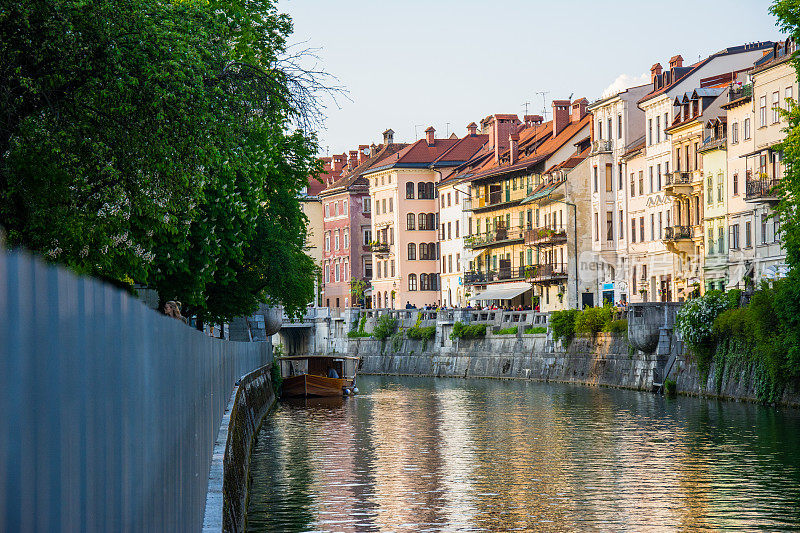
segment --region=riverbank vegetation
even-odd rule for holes
[[[499,329],[497,332],[493,333],[496,335],[516,335],[518,331],[518,327],[516,326],[511,327]]]
[[[254,311],[261,302],[282,304],[289,315],[300,315],[312,299],[317,268],[305,252],[307,220],[300,203],[309,178],[321,172],[316,138],[311,132],[322,116],[317,93],[326,92],[325,74],[300,69],[303,53],[286,47],[293,25],[288,15],[278,13],[274,0],[188,0],[171,2],[96,0],[30,0],[6,3],[0,14],[0,35],[5,65],[11,65],[0,81],[0,104],[4,118],[0,127],[0,225],[6,230],[7,245],[31,250],[78,273],[94,276],[129,289],[138,284],[157,289],[162,302],[173,299],[183,302],[182,313],[216,323]]]
[[[451,340],[460,339],[468,339],[481,338],[485,337],[487,326],[484,324],[480,324],[466,325],[460,322],[455,322],[450,337]]]
[[[567,347],[575,336],[593,336],[602,331],[616,335],[627,335],[627,328],[628,324],[626,319],[617,318],[618,312],[613,306],[607,305],[601,307],[588,307],[582,310],[570,309],[551,313],[549,324],[555,340],[561,340]]]
[[[524,331],[525,334],[544,334],[547,332],[547,328],[542,326],[528,326]]]

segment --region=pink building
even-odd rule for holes
[[[373,164],[403,149],[406,145],[393,143],[386,137],[383,145],[360,145],[358,150],[352,150],[347,154],[335,155],[326,162],[326,172],[323,176],[325,189],[319,193],[323,211],[323,247],[322,266],[323,288],[322,304],[327,307],[341,309],[360,306],[370,301],[370,283],[373,276],[372,256],[370,246],[372,239],[371,226],[372,208],[367,179],[362,176],[363,172]],[[361,301],[353,301],[353,282],[364,281],[364,294]]]

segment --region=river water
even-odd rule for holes
[[[552,531],[800,531],[800,411],[693,398],[666,399],[652,394],[621,390],[514,381],[446,379],[372,376],[359,378],[359,397],[283,403],[265,420],[254,447],[248,521],[249,531],[464,531],[497,530]]]

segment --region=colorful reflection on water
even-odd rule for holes
[[[489,530],[560,531],[707,531],[800,530],[800,411],[692,398],[665,399],[648,393],[513,381],[386,377],[359,377],[359,397],[282,403],[265,421],[253,452],[251,496],[248,509],[248,531],[466,531]]]

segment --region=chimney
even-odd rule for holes
[[[435,139],[434,135],[435,133],[435,129],[431,126],[425,130],[426,139],[428,146],[433,146],[435,143]]]
[[[524,117],[525,121],[525,125],[529,127],[529,126],[540,125],[543,121],[543,117],[540,115],[525,115]]]
[[[358,163],[359,165],[366,161],[370,154],[370,149],[369,145],[359,145],[358,156]]]
[[[661,75],[662,69],[662,67],[660,63],[655,63],[651,68],[651,83],[654,83],[654,90],[655,88],[655,81],[657,77]]]
[[[324,166],[324,170],[326,173],[330,173],[332,167],[331,166],[331,158],[329,157],[324,157],[320,159],[323,161]]]
[[[516,164],[518,160],[518,155],[519,133],[511,133],[509,136],[510,163],[512,165]]]
[[[357,167],[358,163],[358,151],[356,150],[351,150],[350,149],[349,154],[348,166],[351,170]]]
[[[383,133],[384,145],[388,145],[393,144],[393,138],[394,132],[392,129],[388,129],[384,132]]]
[[[370,157],[374,157],[377,153],[379,147],[373,143],[370,146]]]
[[[669,62],[670,69],[681,68],[683,63],[683,59],[681,55],[676,55],[671,58]]]
[[[345,153],[340,155],[333,155],[333,173],[338,175],[344,167],[345,163],[347,157]]]
[[[477,124],[474,123],[476,122],[471,122],[467,127],[468,135],[471,136],[475,136],[477,133]]]
[[[490,147],[491,145],[495,152],[495,164],[500,165],[500,155],[504,150],[508,148],[509,135],[515,131],[520,122],[516,114],[496,114],[484,119],[483,123],[484,131],[488,131]]]
[[[552,100],[553,118],[553,137],[557,136],[570,122],[570,100]]]
[[[588,102],[587,98],[581,98],[572,103],[572,111],[570,119],[570,122],[575,123],[579,122],[587,114]]]

